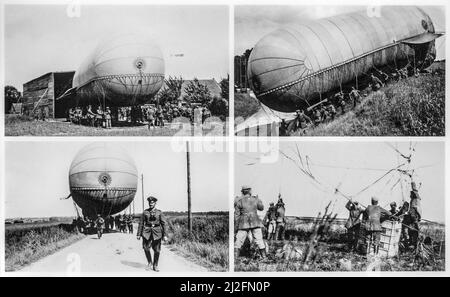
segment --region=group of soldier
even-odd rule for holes
[[[338,92],[321,101],[321,103],[316,106],[308,108],[306,112],[303,110],[297,110],[294,120],[288,121],[282,119],[280,125],[279,132],[280,136],[288,136],[292,133],[298,131],[301,135],[305,133],[307,128],[312,126],[316,126],[327,121],[334,120],[340,110],[341,114],[345,113],[348,105],[350,105],[353,110],[362,100],[362,96],[361,91],[354,87],[347,93],[345,93],[341,90]],[[419,76],[420,70],[409,65],[399,69],[396,68],[392,73],[388,74],[378,69],[376,69],[370,74],[368,87],[362,92],[365,96],[370,90],[377,91],[387,83],[390,81],[398,81],[412,75]]]
[[[167,241],[166,230],[166,220],[162,211],[156,208],[157,197],[149,196],[147,200],[149,204],[149,208],[145,209],[139,221],[137,232],[137,238],[139,241],[142,237],[142,245],[147,261],[147,270],[159,271],[158,265],[162,241]],[[88,216],[80,217],[74,222],[80,232],[87,234],[95,229],[98,235],[100,239],[104,231],[108,232],[114,230],[125,233],[133,233],[133,222],[134,216],[130,214],[120,214],[116,216],[109,215],[104,218],[99,214],[94,218],[89,218]],[[152,258],[151,250],[153,250],[153,256]]]
[[[120,214],[116,216],[106,216],[104,219],[99,213],[96,218],[90,218],[87,216],[77,218],[77,226],[81,232],[86,234],[95,229],[98,233],[99,232],[103,233],[104,231],[109,232],[114,230],[125,233],[133,233],[133,215],[129,214]]]
[[[94,127],[102,127],[106,129],[112,128],[112,113],[109,107],[105,107],[104,111],[101,105],[97,106],[97,107],[94,113],[92,106],[88,105],[87,107],[83,108],[80,107],[70,108],[68,112],[69,122],[79,125],[88,125]]]
[[[211,113],[206,105],[200,106],[186,106],[166,103],[166,104],[157,106],[149,105],[122,107],[117,109],[117,121],[124,123],[130,123],[134,125],[139,124],[147,124],[149,129],[153,129],[157,127],[163,127],[167,122],[171,123],[174,119],[182,117],[189,119],[190,123],[204,122],[207,118],[211,117]],[[94,127],[102,127],[106,129],[112,128],[113,113],[108,105],[104,110],[100,104],[95,110],[90,104],[86,107],[76,107],[68,109],[68,120],[72,123],[80,125],[86,125]]]
[[[184,118],[188,119],[192,123],[204,123],[207,118],[211,117],[211,113],[206,105],[200,106],[186,106],[166,103],[166,104],[155,107],[151,106],[145,107],[145,114],[149,129],[156,127],[163,127],[165,122],[171,123],[175,119],[180,118]]]
[[[349,217],[345,225],[347,230],[349,246],[352,251],[358,251],[359,239],[364,237],[364,244],[366,247],[366,254],[374,253],[376,255],[379,253],[380,241],[382,230],[382,220],[390,220],[400,222],[402,226],[401,233],[400,242],[405,249],[416,249],[418,243],[420,228],[419,223],[421,219],[421,199],[415,182],[411,181],[410,202],[405,201],[401,207],[397,209],[397,205],[394,201],[390,205],[390,210],[388,211],[379,206],[377,197],[372,197],[371,201],[371,205],[367,206],[364,210],[357,201],[348,201],[346,207],[349,212]]]
[[[234,212],[235,228],[236,230],[234,250],[235,258],[239,257],[240,251],[247,238],[254,242],[258,247],[261,258],[266,258],[266,244],[264,240],[263,229],[264,228],[266,232],[265,236],[268,241],[279,240],[285,240],[285,227],[286,223],[285,212],[285,204],[280,194],[276,205],[272,202],[263,220],[260,219],[257,212],[265,210],[262,200],[257,196],[252,196],[252,190],[250,186],[242,186],[241,191],[242,195],[236,198],[234,204],[235,211]]]
[[[285,204],[282,198],[280,193],[276,204],[271,202],[263,220],[265,227],[266,238],[268,241],[277,240],[285,240],[285,226],[286,222],[285,215]]]
[[[351,251],[362,251],[358,247],[365,246],[363,253],[379,255],[380,242],[382,231],[382,221],[389,220],[402,223],[402,228],[400,242],[407,249],[416,249],[418,244],[420,228],[419,223],[421,219],[421,199],[415,182],[411,181],[410,202],[405,201],[399,209],[395,202],[391,202],[389,211],[378,205],[379,201],[377,197],[372,197],[370,205],[364,208],[356,201],[349,200],[345,206],[349,212],[349,217],[345,225],[347,232],[349,247]],[[236,198],[234,203],[235,237],[234,251],[235,259],[239,257],[241,248],[249,237],[258,247],[261,258],[266,258],[266,245],[263,234],[263,228],[266,228],[266,239],[270,242],[273,240],[284,240],[286,223],[285,214],[285,205],[280,194],[277,204],[271,203],[263,220],[259,218],[258,211],[264,211],[264,206],[262,200],[257,196],[252,195],[252,190],[250,186],[242,186],[241,191],[242,195]],[[360,245],[360,238],[363,238],[363,245]]]

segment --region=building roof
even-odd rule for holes
[[[52,74],[70,74],[70,73],[74,74],[76,72],[74,71],[59,71],[57,72],[49,72],[42,75],[38,77],[24,83],[23,85],[26,85],[32,82],[40,79],[44,77],[48,76]]]

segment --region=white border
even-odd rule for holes
[[[230,97],[230,108],[229,135],[218,138],[228,142],[229,156],[229,197],[230,215],[229,272],[201,273],[191,273],[187,275],[183,273],[160,273],[155,277],[180,276],[206,276],[221,277],[226,276],[249,277],[264,276],[277,277],[344,276],[450,276],[448,262],[450,250],[446,248],[446,272],[440,272],[232,272],[234,267],[233,246],[233,230],[234,172],[234,145],[236,141],[247,141],[252,142],[274,140],[270,138],[264,137],[259,138],[253,137],[234,137],[234,96],[233,91],[234,73],[234,9],[240,5],[312,5],[308,0],[218,0],[214,1],[178,0],[97,0],[91,1],[83,0],[75,1],[65,0],[61,1],[53,0],[0,0],[0,18],[1,38],[0,47],[0,78],[2,89],[4,85],[4,8],[4,4],[67,4],[75,2],[85,5],[111,4],[116,5],[120,4],[133,5],[229,5],[229,51]],[[74,142],[81,141],[121,141],[151,142],[172,141],[171,137],[4,137],[4,92],[2,91],[0,97],[0,166],[0,187],[1,191],[0,204],[0,257],[0,276],[28,276],[36,274],[10,273],[4,273],[4,206],[5,194],[4,179],[5,143],[14,141],[35,142],[60,141]],[[448,141],[450,129],[447,124],[445,137],[299,137],[285,138],[281,141],[291,142],[295,141],[302,142],[340,141],[345,142],[404,142],[414,141],[421,142],[445,142],[445,168],[446,176],[450,166],[449,162],[450,150]],[[381,0],[375,1],[361,1],[349,0],[345,1],[327,0],[317,0],[313,5],[394,5],[392,1]],[[446,7],[446,21],[448,18],[448,1],[436,0],[396,0],[395,5],[441,5]],[[95,273],[83,274],[83,276],[146,276],[142,274],[126,274],[115,272],[113,273]],[[450,222],[448,196],[448,187],[446,183],[445,190],[446,227]],[[217,137],[196,137],[182,137],[181,140],[198,141],[218,140]],[[446,76],[446,98],[449,98],[448,78]],[[446,107],[446,120],[449,120],[449,103]],[[55,276],[56,274],[45,274],[40,273],[39,276]],[[446,50],[446,56],[449,56],[449,50],[447,45]],[[448,226],[446,232],[446,237],[449,238]],[[449,26],[447,20],[446,27],[447,33]],[[447,63],[446,74],[450,68]]]

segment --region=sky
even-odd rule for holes
[[[355,11],[367,8],[364,6],[334,6],[330,5],[326,6],[315,5],[307,6],[264,6],[236,6],[235,11],[235,42],[234,47],[235,51],[235,55],[240,55],[247,49],[251,48],[265,35],[282,27],[289,26],[295,26],[298,22],[312,20]],[[422,7],[429,15],[432,19],[435,26],[435,31],[445,31],[445,11],[443,7]],[[437,59],[445,59],[445,37],[441,37],[436,40],[437,55]]]
[[[136,34],[142,32],[148,33],[160,47],[164,55],[166,67],[166,76],[181,76],[185,79],[192,79],[196,77],[200,79],[214,78],[218,81],[227,76],[229,61],[229,46],[228,39],[229,22],[227,6],[120,6],[116,5],[106,6],[82,5],[80,11],[80,17],[68,17],[67,5],[5,5],[5,83],[12,85],[21,90],[24,83],[48,72],[76,70],[84,59],[92,52],[101,40],[124,33]]]
[[[393,201],[400,205],[402,198],[400,183],[396,184],[400,176],[398,172],[391,173],[364,191],[357,195],[362,190],[382,176],[389,170],[406,161],[393,149],[396,148],[405,155],[409,155],[410,142],[392,143],[388,144],[383,142],[335,142],[331,143],[323,141],[311,142],[298,142],[298,148],[305,161],[308,156],[311,171],[313,175],[323,186],[318,185],[297,167],[299,163],[296,152],[296,142],[280,142],[279,149],[297,162],[295,163],[281,155],[273,155],[273,159],[267,157],[263,158],[265,149],[252,150],[248,147],[240,149],[235,158],[235,196],[240,195],[240,186],[249,184],[253,189],[253,194],[262,199],[266,209],[270,202],[276,202],[280,191],[286,204],[286,214],[292,216],[317,216],[331,200],[333,212],[343,219],[349,216],[345,208],[347,200],[341,196],[334,194],[334,190],[337,186],[341,192],[365,205],[369,205],[372,196],[378,197],[382,207],[389,208],[389,203]],[[432,221],[445,222],[445,178],[444,172],[445,160],[444,142],[420,142],[415,145],[415,149],[409,169],[415,169],[414,179],[420,187],[419,192],[422,197],[423,218]],[[403,175],[403,190],[405,197],[409,202],[410,179]],[[278,152],[276,144],[268,151]]]
[[[25,217],[75,216],[76,213],[71,199],[59,200],[70,193],[68,179],[68,174],[71,162],[80,149],[91,142],[68,141],[64,142],[37,142],[32,141],[22,142],[12,142],[5,143],[5,185],[5,214],[6,218]],[[187,192],[185,143],[174,146],[168,141],[138,142],[113,142],[123,148],[135,161],[139,175],[144,174],[144,186],[145,198],[151,195],[159,198],[157,208],[166,211],[187,211]],[[191,175],[192,211],[228,211],[229,192],[228,177],[228,154],[223,152],[194,152],[192,148],[191,159]],[[136,214],[142,210],[141,182],[139,180],[138,188],[135,198],[135,208]],[[149,204],[145,203],[146,209]]]

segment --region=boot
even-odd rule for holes
[[[153,269],[155,272],[159,272],[158,265],[160,252],[155,252],[154,255]]]
[[[259,250],[261,257],[261,258],[265,259],[267,256],[265,248]]]
[[[153,265],[151,253],[150,251],[145,250],[145,255],[148,263],[147,268],[148,271],[152,266]]]

